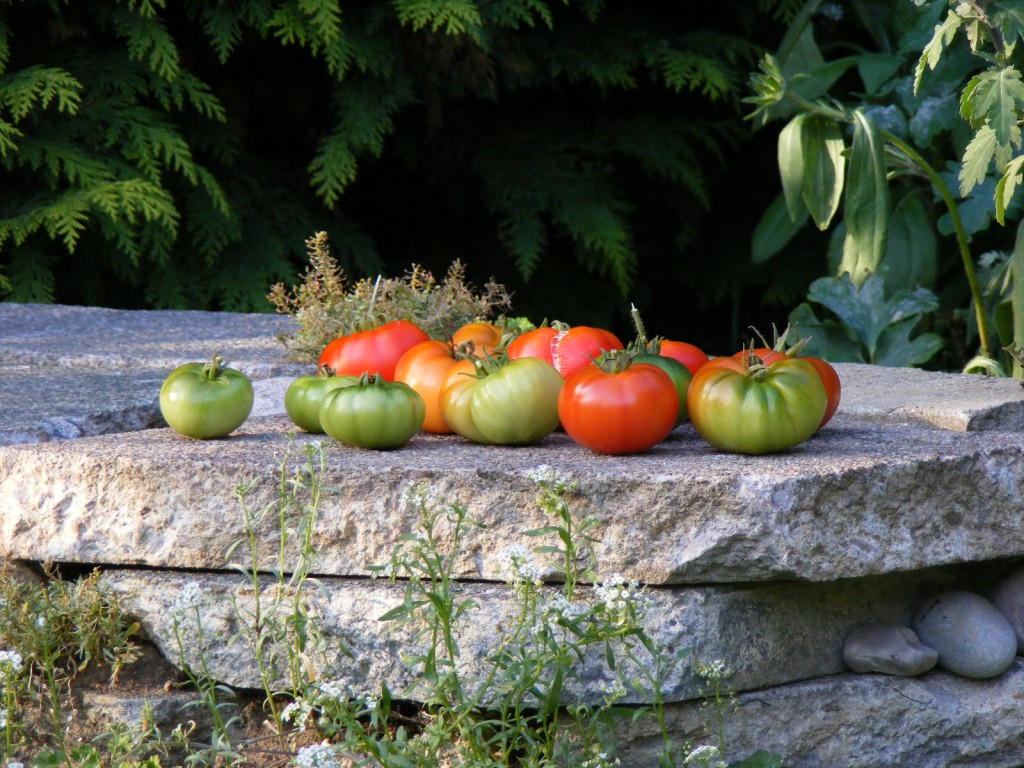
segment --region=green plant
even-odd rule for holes
[[[835,228],[829,259],[836,276],[847,274],[857,288],[872,274],[882,274],[884,288],[858,298],[897,304],[906,291],[914,291],[921,314],[939,308],[923,292],[934,287],[941,260],[933,233],[953,234],[960,271],[972,307],[969,326],[977,336],[980,357],[998,369],[998,343],[977,275],[969,241],[987,229],[992,218],[1002,223],[1011,206],[1016,170],[997,184],[983,185],[993,158],[1009,159],[1008,150],[1019,130],[1005,122],[1015,109],[1016,70],[1007,65],[1012,46],[997,54],[986,71],[985,42],[1004,32],[1017,33],[1016,22],[995,3],[954,2],[945,22],[930,31],[948,3],[936,2],[889,8],[867,2],[852,3],[872,45],[843,45],[845,55],[826,61],[816,41],[812,16],[823,4],[810,0],[794,18],[776,54],[762,59],[761,72],[753,77],[752,116],[762,124],[780,118],[788,121],[779,136],[778,158],[784,192],[766,213],[755,235],[753,259],[760,262],[776,254],[809,219],[824,231],[842,211],[842,223]],[[972,57],[960,49],[929,79],[925,70],[939,66],[943,50],[961,26],[970,28]],[[926,336],[901,364],[921,364],[937,351],[936,336]],[[975,131],[961,162],[956,162],[958,138],[966,130]],[[931,214],[924,201],[933,196],[944,207],[944,215]],[[844,86],[855,71],[863,88]],[[955,110],[957,90],[960,94],[960,119]],[[853,339],[860,331],[850,328],[845,334]],[[838,282],[829,294],[843,291]]]
[[[112,679],[138,655],[132,639],[139,629],[138,624],[128,620],[114,600],[100,585],[98,570],[74,581],[61,580],[53,571],[47,572],[45,582],[17,577],[5,560],[0,566],[0,705],[1,712],[0,741],[7,755],[14,755],[31,743],[39,744],[51,739],[60,754],[66,747],[67,712],[74,704],[68,697],[71,683],[89,664],[106,666]],[[43,722],[27,720],[35,711],[43,714]]]
[[[298,328],[279,337],[297,359],[315,360],[327,344],[337,338],[397,320],[409,321],[421,328],[432,338],[447,339],[464,323],[489,317],[495,310],[510,308],[510,298],[501,285],[490,282],[481,294],[464,279],[465,268],[458,260],[452,263],[443,282],[439,284],[430,272],[416,265],[404,277],[371,280],[363,278],[350,285],[331,253],[326,232],[319,232],[306,240],[310,262],[301,283],[290,290],[282,283],[274,285],[268,297],[279,313],[293,317]]]

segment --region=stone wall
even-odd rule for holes
[[[546,522],[535,506],[532,473],[546,467],[580,482],[571,503],[603,519],[598,575],[620,574],[649,586],[648,630],[660,643],[729,664],[738,699],[725,733],[734,759],[759,747],[776,751],[792,766],[1016,766],[1024,764],[1024,668],[1019,659],[997,677],[977,681],[938,670],[910,677],[852,673],[843,661],[843,642],[852,628],[867,621],[906,626],[930,596],[963,588],[983,594],[1018,565],[1024,550],[1024,392],[1016,381],[840,364],[843,397],[837,417],[815,437],[783,455],[746,458],[715,452],[685,424],[646,455],[597,457],[558,433],[531,447],[474,446],[456,437],[418,436],[397,452],[366,452],[333,445],[326,452],[330,488],[318,516],[315,573],[324,586],[312,605],[330,637],[353,651],[358,664],[335,660],[357,684],[383,679],[396,691],[409,680],[398,658],[413,642],[375,620],[400,600],[396,586],[367,579],[366,564],[385,562],[398,535],[412,529],[415,521],[403,501],[410,489],[426,480],[441,494],[464,500],[472,517],[486,524],[469,538],[456,567],[462,590],[480,606],[461,642],[469,672],[493,641],[510,596],[497,571],[497,555],[510,543],[534,544],[523,532]],[[228,545],[246,533],[234,489],[245,480],[254,505],[273,497],[281,455],[318,439],[295,431],[283,413],[283,388],[308,367],[291,363],[275,339],[281,321],[273,316],[0,305],[0,552],[15,560],[95,564],[167,658],[176,658],[167,623],[169,607],[190,584],[202,590],[207,623],[230,637],[239,581],[224,557]],[[216,350],[254,379],[258,401],[252,417],[228,440],[193,442],[161,427],[156,401],[160,381],[175,364],[208,358]],[[687,666],[666,682],[674,734],[699,741],[708,739],[695,675]],[[226,684],[242,688],[259,686],[255,665],[238,644],[209,647],[209,670]],[[649,767],[659,744],[657,735],[637,725],[622,728],[623,764]],[[271,526],[256,531],[259,554],[274,553],[276,530]],[[594,674],[577,694],[597,701],[607,681]]]

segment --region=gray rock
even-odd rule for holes
[[[788,768],[1020,768],[1024,747],[1020,694],[1024,686],[1024,659],[1018,659],[1003,676],[980,682],[937,670],[917,677],[842,674],[739,694],[724,721],[725,759],[733,763],[761,748],[782,755]],[[623,768],[649,768],[656,765],[662,737],[652,717],[618,724],[616,731]],[[667,728],[674,738],[700,744],[717,744],[713,711],[697,702],[670,705],[666,713]]]
[[[1011,665],[1016,655],[1017,639],[1011,624],[994,605],[978,594],[964,590],[953,590],[934,597],[925,603],[916,615],[912,625],[922,642],[938,651],[938,666],[965,677],[983,679],[999,675]]]
[[[991,590],[990,599],[993,604],[1007,618],[1014,630],[1017,640],[1017,650],[1018,654],[1024,653],[1024,566],[1014,571],[999,581]]]
[[[843,649],[844,662],[856,673],[876,672],[893,675],[914,676],[932,669],[938,660],[938,652],[922,643],[914,631],[906,626],[870,622],[856,626],[846,638]]]

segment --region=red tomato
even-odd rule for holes
[[[552,344],[559,331],[554,328],[545,326],[537,328],[517,336],[507,347],[507,354],[510,359],[515,359],[523,357],[536,357],[552,365]]]
[[[415,344],[429,340],[429,336],[414,323],[396,319],[371,330],[354,333],[334,339],[324,348],[319,357],[318,364],[331,366],[336,375],[359,375],[365,372],[378,373],[387,381],[394,381],[396,365],[403,354]]]
[[[463,325],[455,331],[452,337],[453,344],[457,345],[472,341],[474,348],[474,353],[480,355],[486,355],[499,345],[502,339],[502,331],[499,326],[484,322],[471,322]]]
[[[578,369],[566,378],[558,399],[558,413],[565,431],[577,443],[599,453],[610,454],[637,453],[648,449],[665,438],[675,426],[678,407],[677,389],[668,374],[653,365],[635,362],[619,372],[606,371],[602,366],[591,365]]]
[[[452,348],[446,343],[435,340],[427,340],[414,345],[402,355],[395,368],[395,381],[404,382],[422,397],[425,407],[425,415],[422,427],[423,431],[435,434],[446,434],[452,432],[441,411],[440,393],[448,375],[459,362],[452,354]]]
[[[607,330],[585,326],[576,326],[558,333],[552,340],[552,363],[565,379],[576,371],[588,366],[604,352],[623,349],[623,344],[616,336]]]
[[[693,376],[699,368],[709,360],[708,356],[697,346],[682,341],[660,340],[659,355],[675,359],[685,365]]]

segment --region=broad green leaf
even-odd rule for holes
[[[789,214],[784,196],[779,194],[771,203],[755,227],[751,243],[751,263],[758,264],[766,261],[779,252],[805,224],[808,218],[806,207],[801,207],[800,215],[795,221]]]
[[[808,303],[802,303],[791,312],[788,319],[789,323],[798,333],[800,339],[806,341],[803,349],[805,353],[833,362],[849,362],[862,363],[867,361],[858,340],[852,338],[847,330],[842,324],[830,319],[819,320]]]
[[[884,269],[883,276],[887,289],[890,293],[903,289],[912,289],[920,285],[930,289],[934,287],[937,271],[937,242],[932,221],[924,202],[919,194],[912,192],[904,196],[895,207],[890,217],[886,250],[882,262]]]
[[[995,154],[998,143],[994,131],[988,126],[984,124],[978,131],[965,149],[962,166],[959,174],[960,192],[962,196],[966,196],[974,187],[984,181]]]
[[[804,173],[803,129],[808,117],[808,113],[800,113],[786,124],[779,135],[777,153],[785,203],[791,220],[796,221],[808,210],[802,201],[804,182]]]
[[[904,61],[903,57],[891,54],[879,53],[866,53],[856,58],[857,69],[868,95],[874,94],[883,84],[887,82],[898,72]]]
[[[996,218],[1000,225],[1005,225],[1005,213],[1011,204],[1018,184],[1024,181],[1024,155],[1015,158],[1004,167],[1002,176],[997,184],[995,194]]]
[[[986,4],[986,12],[991,23],[999,28],[1005,40],[1012,40],[1017,38],[1024,37],[1024,3],[1019,0],[992,0]]]
[[[838,208],[842,193],[845,171],[844,145],[841,130],[836,121],[820,115],[809,114],[802,127],[801,140],[803,151],[804,177],[802,197],[812,218],[819,229],[826,230]]]
[[[890,325],[880,334],[871,362],[876,365],[891,367],[908,367],[925,363],[943,347],[943,340],[935,333],[923,333],[911,339],[910,335],[921,318],[910,317],[902,321]]]
[[[854,283],[860,285],[866,276],[876,270],[885,249],[889,216],[889,201],[884,152],[884,144],[873,123],[858,110],[854,112],[854,135],[850,153],[850,166],[845,198],[844,219],[847,229],[839,272],[849,273]]]

